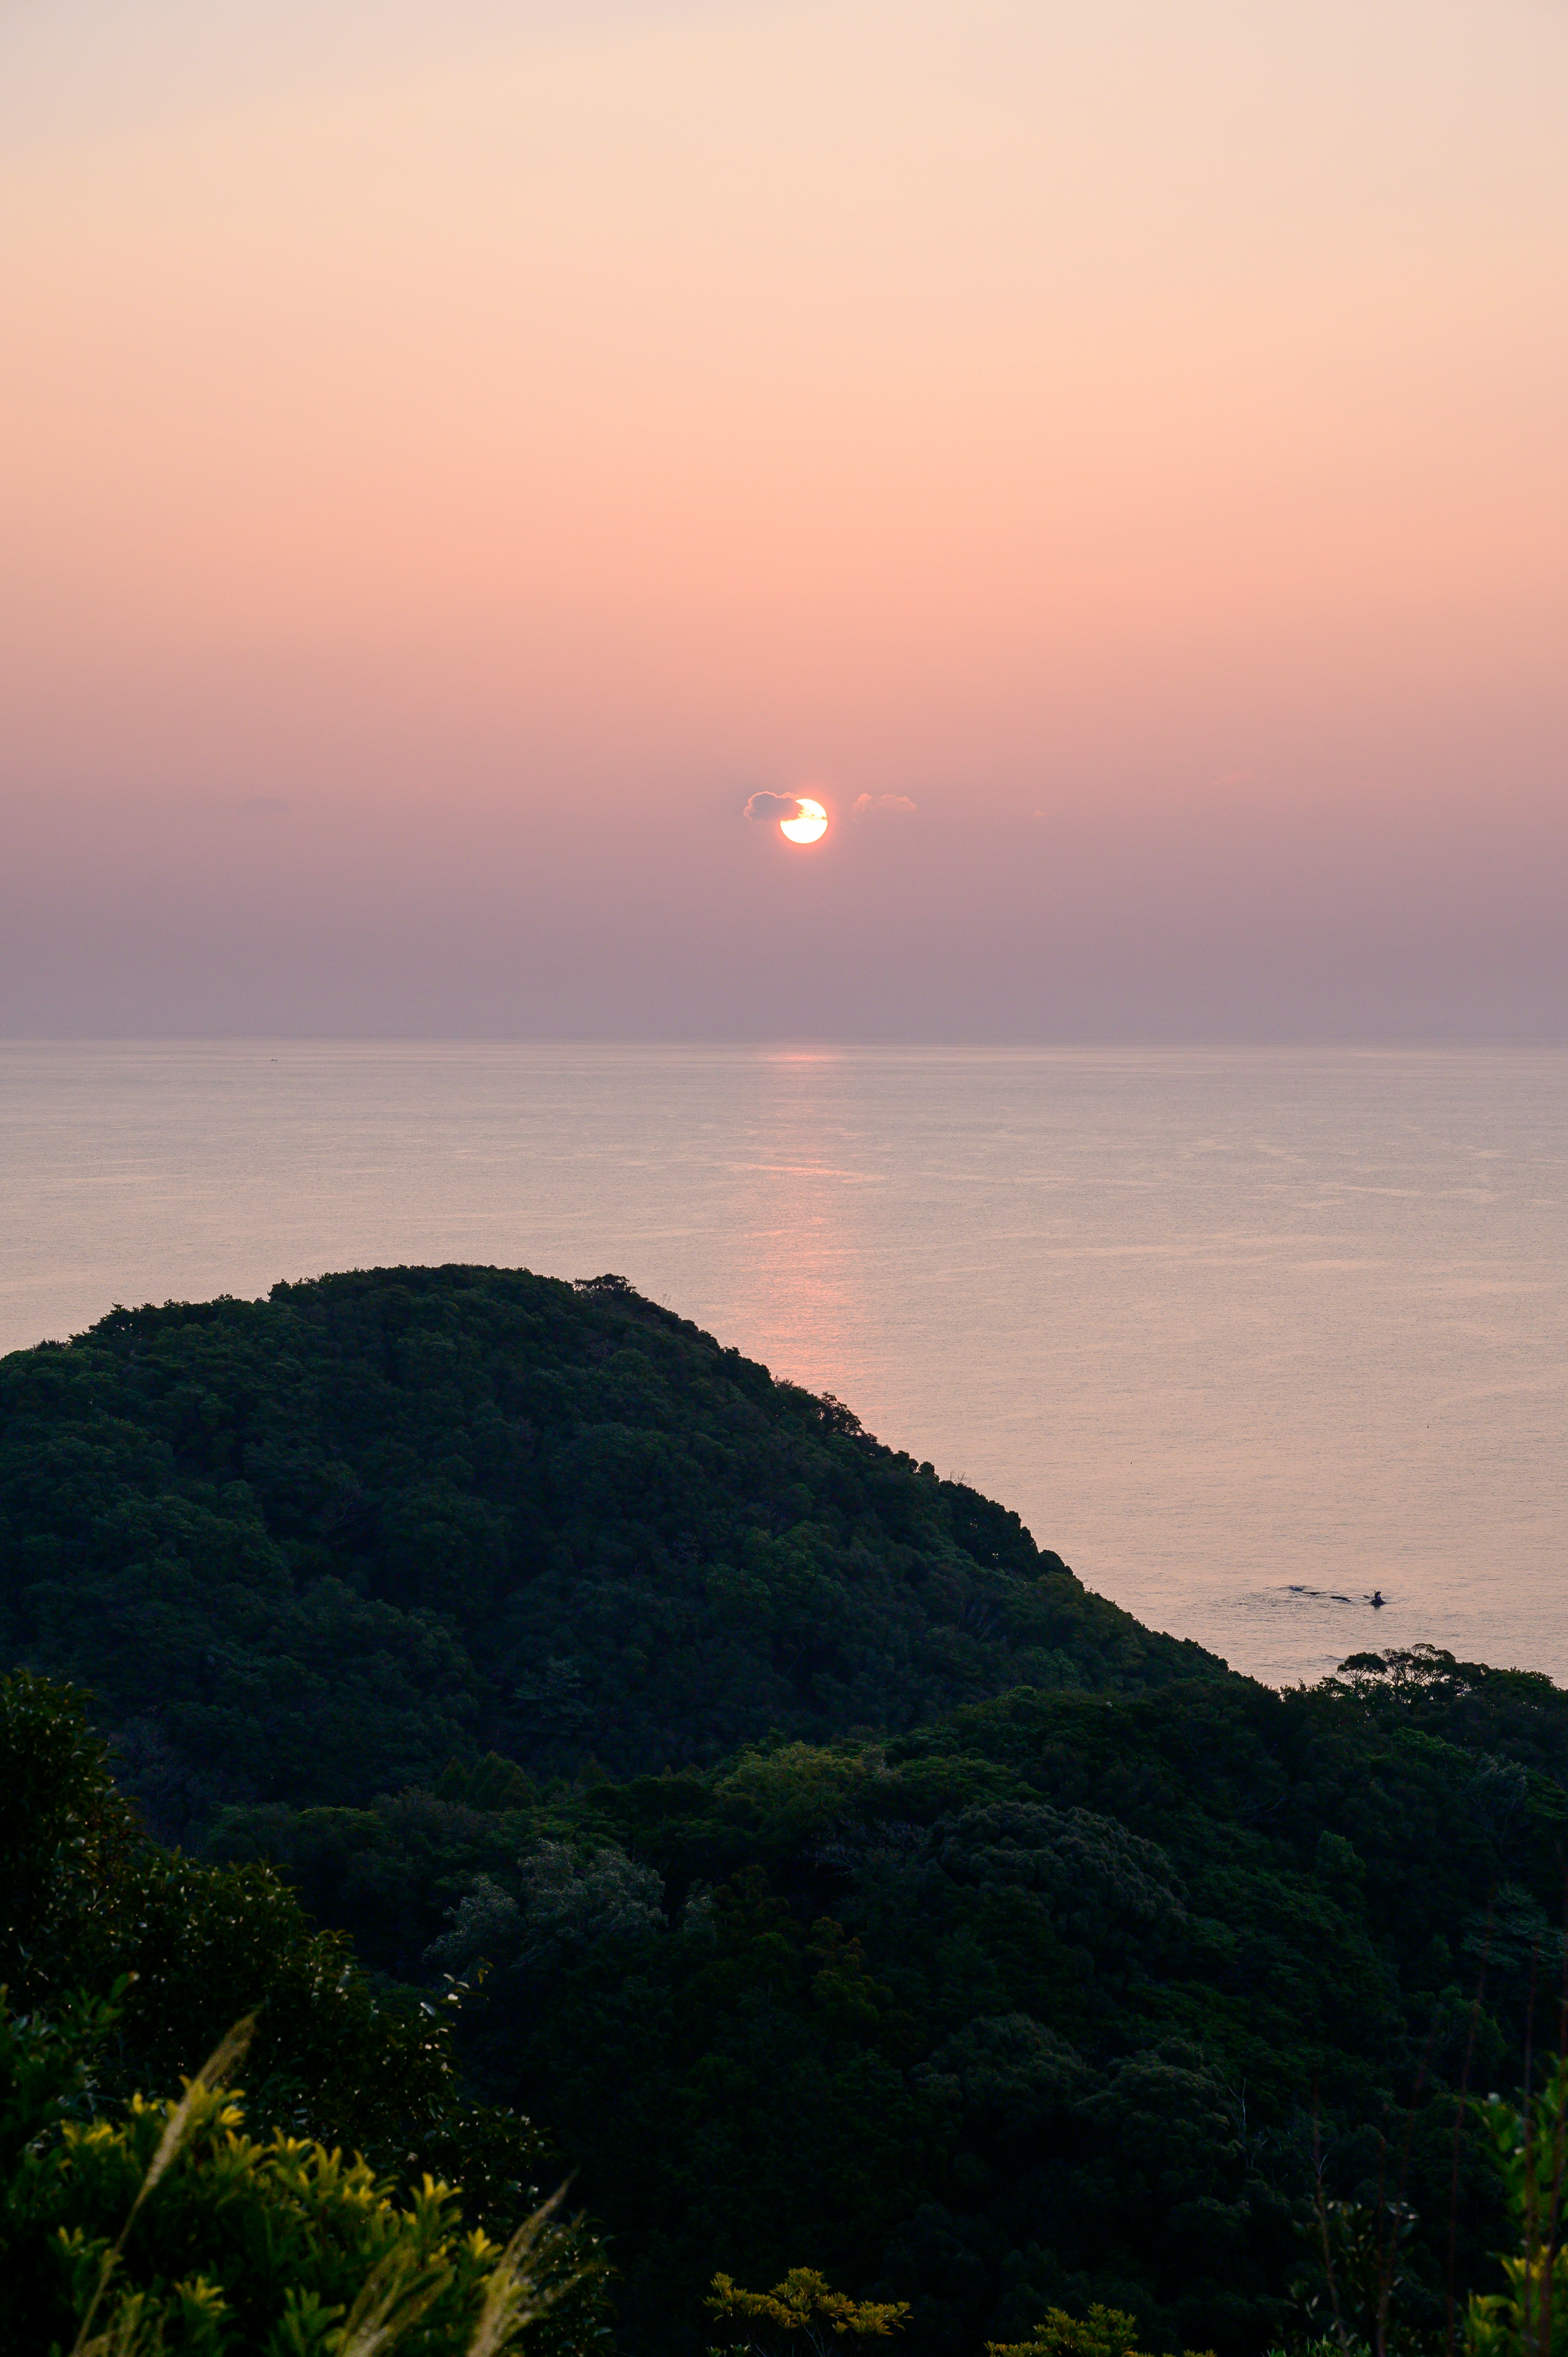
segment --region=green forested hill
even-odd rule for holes
[[[1012,1684],[1132,1688],[1221,1668],[1092,1597],[1001,1507],[874,1442],[847,1411],[783,1383],[610,1277],[575,1286],[520,1272],[450,1267],[374,1271],[276,1287],[269,1300],[118,1310],[67,1346],[45,1345],[0,1361],[0,1655],[85,1684],[116,1740],[123,1777],[163,1830],[188,1835],[226,1801],[363,1803],[493,1750],[542,1775],[596,1765],[618,1775],[710,1762],[769,1731],[816,1741],[850,1727],[905,1729]]]
[[[577,1288],[516,1272],[380,1271],[278,1288],[270,1300],[116,1312],[84,1337],[0,1361],[0,1634],[9,1659],[81,1683],[150,1823],[203,1855],[145,1866],[157,1889],[209,1895],[242,1960],[243,1908],[278,1912],[272,1867],[421,2019],[448,1993],[470,2087],[552,2137],[609,2243],[627,2357],[681,2357],[706,2341],[701,2298],[715,2270],[759,2287],[794,2265],[823,2268],[853,2296],[913,2302],[909,2357],[972,2357],[1058,2305],[1131,2310],[1144,2348],[1248,2357],[1324,2330],[1323,2232],[1332,2228],[1351,2339],[1373,2337],[1379,2251],[1404,2238],[1391,2357],[1438,2357],[1464,2292],[1494,2283],[1500,2212],[1466,2094],[1518,2085],[1562,2029],[1568,1834],[1568,1696],[1547,1679],[1417,1653],[1357,1658],[1321,1687],[1277,1695],[1095,1599],[1002,1508],[878,1445],[840,1404],[786,1385],[608,1277]]]
[[[1240,1678],[1176,1684],[1141,1695],[1016,1690],[886,1742],[762,1748],[711,1770],[519,1795],[497,1765],[358,1811],[237,1810],[217,1834],[220,1856],[278,1862],[322,1920],[350,1926],[366,1958],[403,1974],[468,1976],[463,2040],[480,2089],[545,2121],[578,2166],[583,2196],[612,2233],[628,2345],[671,2357],[694,2344],[701,2289],[716,2268],[757,2283],[809,2262],[865,2294],[914,2300],[919,2352],[976,2357],[986,2338],[1018,2339],[1051,2304],[1081,2315],[1096,2300],[1138,2315],[1143,2346],[1258,2352],[1315,2330],[1292,2287],[1323,2290],[1313,2198],[1358,2202],[1375,2236],[1413,2209],[1397,2318],[1406,2357],[1442,2351],[1447,2291],[1487,2283],[1501,2218],[1459,2097],[1520,2083],[1528,2042],[1549,2053],[1558,2040],[1568,1806],[1568,1696],[1546,1679],[1423,1654],[1359,1660],[1320,1689],[1277,1695]],[[1365,2277],[1340,2253],[1351,2340],[1368,2331]]]

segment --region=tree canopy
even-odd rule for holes
[[[818,1742],[852,1727],[904,1729],[1018,1682],[1116,1688],[1221,1668],[1092,1596],[1002,1507],[875,1442],[840,1404],[799,1391],[610,1277],[575,1286],[522,1271],[389,1269],[276,1286],[269,1299],[117,1310],[67,1345],[43,1345],[0,1361],[0,1655],[85,1685],[116,1743],[120,1778],[164,1832],[187,1837],[226,1802],[358,1804],[494,1750],[540,1778],[596,1763],[618,1776],[708,1764],[772,1732]]]
[[[450,2270],[441,2293],[455,2350],[503,2244],[535,2212],[560,2163],[526,2117],[476,2103],[459,2083],[451,2045],[456,1996],[375,1987],[342,1932],[312,1928],[295,1897],[265,1865],[206,1865],[149,1843],[109,1778],[104,1748],[71,1692],[23,1671],[0,1679],[0,2351],[45,2352],[68,2314],[85,2308],[102,2254],[125,2221],[183,2079],[209,2079],[181,2167],[129,2241],[119,2276],[134,2299],[140,2268],[149,2350],[166,2320],[157,2304],[178,2278],[209,2285],[187,2319],[191,2348],[261,2347],[243,2321],[292,2289],[338,2305],[385,2259]],[[599,2342],[602,2293],[588,2280],[534,2331],[541,2357],[583,2357]],[[243,2112],[220,2092],[210,2061],[243,2020]],[[592,2238],[574,2231],[558,2246],[568,2270],[597,2264]],[[467,2241],[454,2236],[459,2184]],[[212,2334],[191,2338],[205,2314]]]
[[[768,2283],[806,2264],[857,2298],[911,2300],[911,2349],[958,2353],[1026,2336],[1050,2309],[1132,2314],[1144,2349],[1260,2350],[1300,2324],[1296,2287],[1313,2276],[1313,2199],[1414,2209],[1403,2304],[1425,2332],[1438,2330],[1449,2285],[1483,2281],[1499,2231],[1498,2191],[1456,2109],[1461,2092],[1518,2082],[1535,1991],[1543,2038],[1562,1953],[1563,1839],[1568,1825],[1568,1697],[1544,1679],[1423,1655],[1367,1660],[1318,1689],[1278,1695],[1238,1677],[1120,1695],[1019,1688],[895,1738],[757,1747],[714,1769],[508,1793],[496,1765],[355,1811],[233,1810],[214,1834],[220,1855],[275,1860],[324,1920],[351,1924],[362,1953],[397,1974],[483,1976],[457,2034],[477,2086],[547,2121],[579,2167],[583,2197],[613,2233],[627,2345],[672,2355],[713,2274]]]
[[[401,2217],[427,2173],[462,2184],[464,2218],[509,2233],[541,2185],[546,2132],[610,2249],[625,2357],[681,2357],[713,2331],[716,2280],[757,2330],[804,2331],[781,2287],[829,2287],[844,2317],[898,2313],[909,2357],[970,2357],[985,2343],[1088,2349],[1112,2328],[1129,2347],[1251,2357],[1349,2307],[1376,2341],[1396,2243],[1403,2348],[1427,2347],[1495,2269],[1507,2192],[1468,2098],[1521,2085],[1556,2034],[1568,1822],[1568,1696],[1545,1678],[1416,1651],[1355,1656],[1319,1687],[1274,1694],[1098,1600],[1005,1510],[872,1440],[840,1402],[799,1392],[608,1278],[575,1287],[514,1271],[386,1270],[277,1288],[269,1300],[117,1312],[83,1337],[0,1361],[0,1636],[16,1669],[1,1694],[0,1975],[22,2007],[117,1996],[98,2072],[106,2099],[171,2092],[240,2012],[262,2007],[246,2077],[250,2174],[264,2204],[278,2137],[354,2148]],[[149,2129],[119,2115],[124,2168]]]

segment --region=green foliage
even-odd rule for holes
[[[1295,2337],[1287,2344],[1275,2344],[1265,2352],[1265,2357],[1372,2357],[1369,2344],[1349,2332],[1330,2330],[1314,2337]]]
[[[336,2357],[372,2347],[436,2357],[508,2347],[571,2289],[584,2258],[577,2241],[536,2214],[504,2252],[478,2229],[464,2233],[454,2192],[428,2177],[404,2200],[364,2161],[295,2137],[253,2140],[243,2133],[243,2101],[220,2084],[250,2032],[248,2023],[176,2100],[149,2104],[137,2094],[111,2116],[71,2117],[114,2020],[113,2006],[69,2008],[58,2022],[0,2014],[0,2257],[5,2283],[4,2347],[114,2352],[121,2357],[255,2352],[261,2357]]]
[[[1470,2127],[1455,2128],[1460,2086],[1520,2068],[1521,1943],[1542,1940],[1559,1878],[1551,1797],[1568,1767],[1568,1696],[1433,1657],[1305,1691],[1279,1696],[1236,1678],[1119,1696],[1020,1690],[891,1741],[760,1747],[713,1770],[541,1791],[527,1807],[484,1813],[410,1792],[363,1812],[232,1813],[223,1838],[251,1855],[269,1847],[328,1914],[352,1897],[357,1936],[389,1969],[484,1976],[456,2034],[478,2086],[551,2122],[615,2242],[628,2347],[679,2350],[714,2270],[774,2283],[803,2247],[854,2298],[908,2289],[919,2348],[956,2353],[1025,2334],[1047,2309],[1133,2313],[1144,2349],[1265,2346],[1296,2322],[1291,2287],[1316,2246],[1316,2185],[1337,2220],[1420,2213],[1399,2238],[1396,2323],[1418,2335],[1441,2328],[1455,2161],[1460,2282],[1478,2281],[1498,2240],[1499,2199]],[[1528,1752],[1546,1799],[1498,1809],[1513,1745]],[[1359,2298],[1349,2250],[1340,2253],[1348,2306]]]
[[[71,1979],[106,1980],[134,1885],[137,1836],[134,1814],[110,1781],[104,1743],[90,1730],[81,1700],[25,1671],[0,1680],[0,1981],[23,1999]]]
[[[239,2004],[251,2008],[248,2114],[266,2151],[345,2148],[366,2158],[360,2186],[375,2181],[408,2208],[425,2179],[460,2182],[472,2229],[508,2237],[537,2205],[539,2183],[550,2165],[542,2139],[524,2118],[476,2104],[459,2088],[450,2046],[457,1994],[378,1993],[355,1962],[344,1934],[312,1931],[296,1899],[266,1867],[208,1867],[145,1843],[109,1781],[102,1743],[88,1731],[81,1699],[24,1672],[0,1681],[0,1789],[19,1798],[0,1815],[6,1866],[0,1933],[0,1986],[9,1983],[18,2017],[0,2033],[0,2169],[19,2167],[35,2137],[81,2183],[94,2145],[74,2144],[74,2123],[97,2129],[138,2088],[190,2076],[224,2037]],[[561,2305],[536,2334],[542,2352],[576,2352],[596,2341],[603,2296],[589,2286]],[[146,2331],[174,2330],[146,2293],[141,2310]],[[138,2148],[134,2113],[116,2150],[128,2169]],[[574,2235],[585,2268],[595,2257],[591,2237]],[[91,2233],[108,2234],[111,2200]]]
[[[1059,2309],[1052,2309],[1026,2340],[1013,2344],[987,2343],[987,2357],[1136,2357],[1137,2325],[1133,2315],[1098,2304],[1091,2306],[1086,2318],[1077,2319]]]
[[[908,1727],[1019,1680],[1117,1687],[1219,1666],[1093,1598],[1001,1507],[876,1444],[840,1404],[811,1398],[610,1279],[575,1287],[521,1271],[389,1269],[276,1287],[270,1299],[116,1311],[68,1346],[44,1345],[0,1361],[0,1655],[91,1688],[125,1783],[158,1831],[190,1841],[225,1803],[356,1805],[414,1784],[478,1811],[525,1804],[529,1778],[711,1763],[776,1729],[817,1741],[853,1727]]]
[[[1338,2333],[1387,2352],[1442,2329],[1449,2257],[1463,2293],[1502,2240],[1503,2192],[1465,2099],[1473,2086],[1521,2083],[1530,1993],[1560,1952],[1561,1853],[1568,1829],[1568,1697],[1546,1680],[1424,1650],[1357,1656],[1320,1688],[1275,1695],[1101,1605],[1001,1508],[877,1446],[839,1402],[811,1399],[608,1280],[575,1289],[514,1272],[391,1270],[277,1289],[270,1301],[117,1313],[75,1342],[0,1364],[0,1635],[16,1660],[91,1677],[126,1787],[200,1857],[154,1850],[109,1786],[93,1735],[24,1674],[0,1696],[0,1776],[31,1793],[17,1826],[1,1824],[0,1962],[24,2004],[135,1975],[80,2107],[177,2083],[242,2007],[261,2008],[248,2076],[250,2134],[357,2149],[405,2210],[425,2174],[464,2183],[464,2210],[499,2237],[527,2212],[542,2162],[522,2114],[549,2121],[586,2205],[614,2236],[627,2357],[672,2357],[694,2345],[714,2273],[776,2284],[804,2250],[857,2302],[907,2290],[918,2357],[953,2357],[1130,2317],[1144,2350],[1267,2348],[1292,2328],[1304,2233]]]
[[[804,2349],[824,2357],[836,2341],[886,2337],[902,2330],[909,2316],[908,2302],[857,2301],[832,2290],[825,2276],[816,2270],[795,2266],[768,2293],[755,2293],[743,2289],[724,2273],[716,2274],[703,2306],[717,2321],[721,2349],[736,2352],[736,2357],[798,2357]]]
[[[1564,2235],[1565,2198],[1568,2194],[1568,2061],[1560,2058],[1542,2089],[1518,2108],[1494,2097],[1482,2108],[1493,2159],[1503,2183],[1517,2248],[1498,2255],[1507,2284],[1504,2292],[1472,2295],[1466,2318],[1466,2357],[1560,2357],[1568,2348],[1568,2241]]]
[[[1414,2357],[1435,2347],[1435,2332],[1418,2329],[1410,2311],[1422,2306],[1411,2274],[1412,2235],[1418,2220],[1409,2205],[1397,2200],[1370,2202],[1323,2200],[1318,2198],[1311,2236],[1322,2272],[1298,2287],[1307,2317],[1326,2328],[1320,2336],[1324,2346],[1353,2345],[1381,2357]],[[1425,2302],[1429,2323],[1434,2323],[1434,2302]]]

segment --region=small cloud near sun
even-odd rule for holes
[[[863,792],[853,804],[853,814],[857,817],[879,814],[905,815],[916,813],[918,806],[909,797],[890,793],[884,793],[875,796]]]
[[[798,820],[802,811],[800,797],[759,791],[752,794],[746,804],[744,814],[747,820],[764,823]]]
[[[242,802],[238,806],[240,814],[248,817],[261,817],[287,814],[292,805],[285,799],[277,796],[257,795]]]

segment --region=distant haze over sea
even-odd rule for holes
[[[489,1261],[569,1277],[613,1271],[786,1376],[843,1397],[876,1435],[1005,1501],[1095,1589],[1273,1684],[1317,1675],[1352,1650],[1424,1641],[1568,1678],[1564,1566],[1568,1400],[1568,1055],[1559,1052],[574,1047],[247,1041],[0,1045],[9,1152],[0,1257],[0,1348],[70,1334],[121,1301],[262,1293],[277,1279],[388,1262]]]

